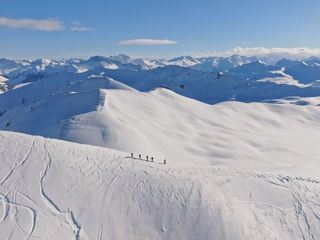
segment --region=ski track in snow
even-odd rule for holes
[[[98,209],[103,209],[103,205],[105,201],[106,195],[107,195],[111,185],[112,185],[117,178],[121,177],[121,173],[122,163],[121,161],[118,161],[118,166],[112,169],[111,170],[111,171],[114,176],[112,177],[110,181],[105,181],[99,186],[103,186],[104,188],[104,192],[100,200],[99,206]],[[97,240],[101,240],[103,236],[103,223],[101,219],[101,211],[99,211],[97,218],[98,227],[97,234]],[[113,156],[113,161],[115,161],[119,160],[120,157]],[[98,189],[100,188],[98,185]]]
[[[0,224],[5,220],[8,214],[9,208],[8,201],[7,197],[1,194],[0,194],[2,201],[3,211],[3,215],[0,221]]]
[[[81,227],[80,226],[76,220],[74,216],[72,211],[68,209],[66,212],[62,211],[52,199],[45,193],[44,186],[44,179],[46,176],[51,166],[52,160],[52,159],[48,150],[47,143],[48,142],[45,142],[44,149],[45,149],[46,157],[46,162],[44,170],[40,173],[40,188],[41,196],[43,200],[48,207],[50,209],[54,216],[61,215],[65,216],[66,220],[70,227],[74,232],[74,234],[75,240],[85,239],[87,239],[80,236]]]
[[[13,214],[15,224],[24,235],[24,239],[42,239],[41,234],[35,232],[36,226],[41,225],[40,216],[52,217],[73,232],[74,240],[91,239],[108,239],[110,233],[105,224],[104,214],[105,204],[114,191],[119,187],[134,195],[128,201],[132,203],[139,216],[149,216],[153,210],[141,200],[148,198],[148,202],[160,202],[160,207],[172,202],[177,203],[183,210],[166,224],[160,224],[163,239],[171,239],[170,236],[174,236],[174,232],[168,224],[175,222],[182,227],[190,217],[190,209],[204,209],[208,208],[206,197],[210,193],[206,189],[209,185],[221,190],[239,180],[254,184],[257,180],[259,185],[269,187],[274,191],[290,194],[288,200],[293,208],[284,208],[271,202],[265,201],[257,196],[255,189],[251,189],[246,200],[237,197],[232,191],[224,196],[224,207],[232,212],[245,207],[253,217],[258,225],[264,226],[265,231],[271,231],[275,227],[266,222],[268,218],[277,219],[282,229],[294,239],[316,240],[320,235],[318,227],[320,223],[320,180],[307,177],[280,175],[258,172],[251,170],[247,172],[223,168],[211,167],[206,169],[171,165],[163,165],[126,158],[120,154],[116,154],[102,162],[97,161],[94,156],[87,155],[83,160],[77,160],[77,156],[73,152],[74,158],[70,163],[74,172],[83,176],[94,191],[101,193],[97,202],[97,213],[95,221],[96,225],[94,235],[86,235],[86,229],[87,225],[83,225],[82,218],[77,219],[72,205],[60,207],[50,195],[50,190],[46,182],[50,179],[49,175],[51,167],[58,159],[51,156],[50,140],[39,140],[35,138],[20,162],[15,164],[2,180],[0,198],[2,213],[0,217],[0,226],[9,222],[8,216]],[[35,146],[42,149],[44,166],[39,171],[39,195],[50,214],[45,214],[44,210],[37,206],[38,202],[21,187],[25,180],[25,173],[30,165],[39,160],[34,157]],[[193,214],[195,221],[202,221],[203,213]],[[257,236],[259,230],[250,230],[251,237]],[[166,187],[154,184],[163,182],[159,179],[166,179]],[[24,211],[29,215],[29,220],[20,217]],[[130,209],[124,210],[125,215],[129,217]],[[131,180],[127,183],[128,176],[132,176]],[[10,237],[14,240],[14,234]],[[243,239],[248,239],[244,235]]]
[[[5,194],[0,193],[3,212],[0,220],[0,224],[4,222],[7,218],[9,214],[10,208],[14,211],[14,219],[15,223],[24,235],[26,240],[29,239],[38,239],[39,237],[31,236],[34,230],[36,225],[37,214],[36,210],[30,207],[17,203],[17,195],[20,195],[30,201],[35,205],[37,204],[26,195],[18,191],[20,188],[24,179],[23,168],[26,162],[27,162],[31,155],[35,145],[40,143],[34,139],[26,154],[19,163],[14,162],[14,165],[8,173],[1,179],[0,186],[10,191]],[[50,154],[47,149],[47,143],[45,143],[44,148],[46,155],[45,160],[46,158],[45,166],[44,170],[40,174],[40,193],[43,200],[45,204],[50,210],[54,216],[60,215],[64,216],[70,228],[73,230],[75,239],[78,240],[83,239],[87,239],[80,236],[81,232],[81,228],[79,224],[78,224],[72,211],[68,209],[69,210],[65,212],[60,210],[60,209],[55,203],[47,194],[44,189],[44,180],[51,166],[52,160]],[[19,223],[19,209],[25,210],[30,216],[30,228],[27,230],[23,229]],[[13,175],[18,175],[11,186],[5,186],[3,185],[10,181]],[[9,201],[9,197],[10,195],[13,201]],[[17,171],[20,171],[16,174],[13,174]]]
[[[32,144],[23,160],[17,164],[15,163],[17,162],[15,162],[13,167],[5,177],[1,180],[0,185],[1,187],[4,184],[13,173],[15,170],[23,166],[29,158],[33,148],[34,148],[36,141],[37,140],[33,140]]]
[[[5,220],[8,214],[9,208],[7,207],[11,206],[15,209],[17,208],[21,208],[27,211],[30,215],[31,220],[30,223],[30,228],[28,232],[27,232],[18,224],[18,220],[17,216],[18,212],[16,210],[15,216],[15,220],[17,225],[22,232],[26,235],[25,240],[34,238],[31,236],[35,228],[36,222],[36,211],[33,209],[29,207],[15,203],[9,202],[10,201],[6,200],[6,197],[2,195],[0,195],[3,201],[5,213],[3,217],[0,222],[1,223]]]
[[[19,189],[23,181],[23,166],[28,160],[36,143],[34,139],[26,154],[24,158],[18,164],[15,162],[13,167],[5,177],[1,180],[0,185],[1,186],[8,181],[15,171],[19,171],[17,178],[13,184],[13,186],[6,195],[0,194],[2,199],[3,209],[4,213],[0,223],[5,221],[7,216],[9,215],[9,207],[11,206],[14,211],[14,219],[16,224],[26,237],[25,239],[31,239],[31,236],[35,228],[36,222],[36,211],[30,207],[22,205],[17,203],[17,194],[19,193]],[[19,225],[18,210],[20,208],[25,210],[29,213],[30,217],[30,230],[26,231]],[[8,199],[8,195],[12,195],[12,200],[11,203]]]

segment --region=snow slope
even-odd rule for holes
[[[290,168],[293,173],[316,176],[318,172],[317,163],[320,152],[318,148],[318,140],[320,136],[320,109],[316,106],[300,106],[289,104],[282,104],[227,102],[214,105],[210,105],[181,96],[169,90],[160,88],[150,92],[143,93],[110,79],[100,76],[94,76],[73,82],[68,78],[67,83],[56,82],[57,85],[42,81],[9,92],[0,96],[6,101],[0,101],[1,109],[10,106],[0,118],[0,129],[4,130],[20,132],[116,149],[123,151],[154,155],[159,158],[169,158],[181,163],[189,159],[192,164],[223,166],[227,163],[232,163],[235,168],[246,169],[248,161],[253,166],[261,167],[260,160],[264,165],[263,171],[273,171]],[[301,159],[307,159],[309,164],[305,164]],[[20,102],[24,95],[25,103]]]
[[[319,203],[320,182],[315,178],[286,175],[284,170],[282,175],[258,172],[249,163],[246,171],[238,171],[231,168],[221,168],[214,166],[196,166],[189,164],[195,156],[181,164],[176,164],[174,159],[170,159],[167,165],[160,164],[160,160],[156,158],[154,163],[128,158],[128,154],[112,150],[7,132],[0,132],[0,200],[0,230],[2,239],[140,239],[252,239],[316,239],[320,238],[319,223],[320,208]]]
[[[111,79],[93,75],[82,79],[81,78],[73,79],[74,75],[70,75],[65,78],[55,82],[53,78],[48,78],[47,81],[40,81],[6,92],[0,102],[0,111],[4,113],[0,118],[2,128],[8,130],[26,132],[46,136],[57,138],[61,138],[62,130],[65,124],[71,117],[82,113],[86,113],[91,111],[95,111],[101,101],[100,97],[100,89],[114,88],[127,89],[131,89],[122,84]]]
[[[320,153],[317,147],[320,134],[320,108],[313,106],[305,106],[266,104],[262,103],[246,104],[235,102],[228,102],[211,106],[185,98],[165,89],[159,89],[150,93],[141,93],[129,90],[107,90],[103,91],[105,103],[98,111],[74,117],[64,129],[64,139],[72,141],[108,147],[130,152],[152,154],[158,157],[167,157],[181,163],[189,159],[192,164],[224,166],[230,164],[240,169],[246,169],[249,164],[258,168],[262,166],[259,161],[263,162],[263,171],[276,171],[280,169],[288,169],[292,172],[309,176],[317,176],[318,157]],[[300,160],[308,158],[308,165]],[[282,162],[277,162],[280,157]]]
[[[115,79],[123,83],[140,91],[149,91],[161,86],[172,90],[181,95],[211,104],[224,101],[233,100],[248,102],[280,98],[291,96],[312,97],[320,95],[320,88],[315,85],[307,85],[301,84],[291,77],[280,71],[266,71],[259,73],[248,72],[244,73],[235,72],[225,73],[220,79],[217,72],[204,72],[192,69],[175,66],[168,66],[147,71],[113,70],[101,70],[97,69],[92,72],[103,72],[104,76]],[[258,80],[269,78],[269,81],[263,82]],[[296,82],[296,84],[292,84],[289,78]]]

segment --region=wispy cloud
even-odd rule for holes
[[[80,25],[82,24],[78,22],[74,22],[73,24],[74,25],[70,27],[70,31],[81,32],[93,31],[93,29],[88,27],[86,27],[82,25]]]
[[[154,45],[173,45],[177,44],[177,42],[172,40],[162,39],[133,39],[129,40],[121,41],[117,44],[120,45]]]
[[[3,17],[0,16],[0,27],[3,27],[15,29],[25,29],[43,31],[51,32],[54,31],[59,31],[64,29],[64,23],[56,19],[39,19],[41,20],[33,19],[27,19],[29,18],[22,19],[18,19]]]
[[[82,26],[73,26],[69,29],[72,31],[81,32],[93,31],[93,29],[91,28],[86,27]]]

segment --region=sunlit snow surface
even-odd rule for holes
[[[0,229],[3,239],[70,239],[316,239],[320,238],[319,221],[320,212],[319,201],[320,188],[319,169],[320,109],[316,106],[299,106],[288,103],[277,104],[228,102],[215,105],[209,105],[180,96],[168,90],[161,89],[148,93],[143,93],[118,85],[118,89],[97,91],[93,102],[89,101],[91,95],[83,95],[92,108],[69,118],[65,124],[58,125],[65,117],[80,112],[66,104],[77,94],[61,96],[53,117],[49,103],[44,103],[33,112],[26,111],[25,116],[17,115],[11,126],[33,134],[41,134],[84,143],[119,149],[123,152],[90,146],[2,131],[0,135],[0,186],[1,208]],[[138,153],[156,157],[153,163],[130,158],[130,152]],[[162,165],[164,157],[168,160],[166,165]],[[66,108],[69,113],[65,115]]]
[[[246,159],[238,158],[249,166],[247,170],[236,170],[231,165],[222,168],[210,165],[196,165],[192,163],[196,156],[191,156],[183,162],[176,162],[177,159],[169,159],[166,165],[161,164],[162,160],[156,158],[153,163],[129,158],[127,153],[101,148],[7,132],[0,132],[0,141],[1,164],[0,173],[0,191],[1,195],[0,230],[2,239],[220,239],[316,239],[320,238],[319,221],[320,208],[319,203],[320,182],[315,178],[289,174],[291,169],[284,169],[281,174],[269,172],[256,171]],[[269,160],[275,163],[281,162],[282,157]],[[257,159],[257,165],[264,165],[261,159]],[[298,163],[292,161],[293,168]],[[308,165],[307,157],[303,162]]]
[[[226,74],[218,83],[206,78],[212,73],[192,72],[186,88],[176,92],[196,98],[191,99],[164,88],[155,88],[160,82],[145,77],[141,81],[120,79],[121,83],[110,78],[101,71],[84,73],[57,73],[39,80],[19,83],[0,96],[0,239],[173,239],[215,239],[219,240],[240,239],[320,239],[320,147],[320,99],[317,95],[318,88],[304,87],[310,83],[299,83],[288,75],[281,78],[265,79],[253,85],[237,85],[238,79],[229,78]],[[234,92],[246,96],[265,95],[264,101],[247,103],[235,101],[225,101],[212,105],[195,100],[207,96]],[[188,77],[188,70],[174,67],[147,73],[166,80],[166,71],[170,72],[173,84],[179,87],[180,80]],[[286,97],[267,99],[267,96],[274,96],[275,89]],[[297,97],[288,93],[305,93],[306,97]],[[266,68],[259,62],[252,65],[256,68]],[[154,162],[146,162],[146,156],[154,158]],[[182,58],[175,61],[190,61],[193,59]],[[42,59],[41,64],[51,63]],[[127,77],[121,71],[119,76]],[[138,159],[138,154],[142,154],[142,159]]]

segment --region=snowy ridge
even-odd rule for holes
[[[78,81],[51,85],[47,92],[43,90],[49,84],[44,81],[8,92],[0,103],[0,107],[11,106],[0,118],[0,129],[10,131],[20,132],[116,149],[127,152],[139,152],[154,155],[159,158],[168,157],[180,162],[193,157],[192,164],[224,166],[227,162],[240,169],[245,169],[248,161],[253,166],[262,166],[257,164],[260,160],[266,164],[262,171],[281,169],[288,169],[297,174],[303,169],[303,173],[309,176],[317,176],[317,157],[320,153],[315,146],[320,137],[319,130],[320,109],[314,104],[299,106],[305,99],[283,102],[283,104],[226,102],[214,105],[210,105],[181,96],[167,89],[160,88],[150,92],[143,93],[108,78],[96,76],[91,76]],[[32,93],[42,88],[41,94],[34,97]],[[308,157],[309,165],[305,165],[301,160]],[[280,155],[283,159],[280,163],[272,162],[277,160]],[[25,95],[25,104],[21,102],[22,97],[19,93]],[[294,161],[296,167],[291,167]]]
[[[3,238],[28,239],[38,238],[53,239],[137,239],[205,239],[268,239],[272,238],[285,239],[316,239],[320,237],[318,225],[320,210],[318,206],[320,181],[314,178],[306,178],[289,175],[266,174],[250,168],[246,171],[240,171],[216,167],[204,167],[175,164],[173,159],[166,165],[160,164],[160,158],[153,163],[128,158],[126,153],[106,149],[23,135],[15,133],[0,132],[0,140],[1,160],[0,179],[6,179],[0,183],[2,206],[0,213],[1,219],[0,230]],[[12,172],[7,179],[8,172]]]

